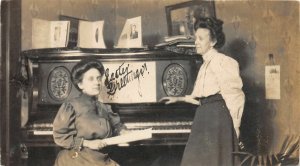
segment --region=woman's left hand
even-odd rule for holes
[[[94,150],[98,150],[103,148],[107,146],[106,142],[103,141],[99,139],[95,139],[97,140],[84,140],[83,145],[85,147],[87,147]]]
[[[126,129],[122,129],[120,132],[120,135],[122,135],[130,133],[131,131]]]

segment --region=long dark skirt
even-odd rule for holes
[[[232,119],[229,112],[224,100],[219,100],[202,105],[197,108],[192,127],[191,133],[184,151],[181,166],[229,166],[238,165],[238,160],[234,158],[233,151],[237,150],[238,144],[237,137],[234,130],[233,125]]]
[[[88,148],[83,148],[81,151],[77,152],[73,150],[69,150],[65,149],[60,151],[56,159],[54,166],[119,166],[118,163],[117,163],[111,159],[110,159],[108,155]]]

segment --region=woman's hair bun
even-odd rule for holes
[[[200,17],[195,21],[194,28],[195,32],[198,28],[205,28],[209,30],[210,32],[211,38],[212,40],[216,40],[217,42],[214,47],[217,48],[219,48],[223,46],[225,42],[225,35],[223,31],[223,21],[214,17]]]

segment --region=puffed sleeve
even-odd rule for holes
[[[233,121],[234,128],[238,129],[240,126],[242,116],[244,108],[245,98],[245,96],[242,90],[243,83],[242,82],[239,71],[239,66],[237,62],[233,59],[229,57],[225,56],[225,57],[219,59],[213,66],[215,66],[214,68],[218,83],[220,87],[222,97],[223,97],[232,117]]]
[[[112,124],[113,129],[113,133],[117,135],[119,135],[121,130],[124,129],[126,129],[126,127],[122,122],[121,124],[120,116],[116,113],[113,112],[110,105],[105,104],[106,111],[108,112],[109,119],[111,126]]]
[[[70,149],[75,147],[81,139],[77,138],[75,138],[75,136],[77,133],[76,129],[75,128],[75,111],[73,107],[70,103],[63,103],[59,110],[58,111],[53,123],[53,134],[54,142],[58,145],[64,148]]]

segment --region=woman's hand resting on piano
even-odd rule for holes
[[[107,146],[106,142],[103,141],[99,139],[95,139],[97,140],[84,140],[83,142],[83,146],[86,147],[87,147],[94,150],[98,150],[103,148]]]
[[[159,102],[164,102],[166,104],[170,104],[178,102],[185,102],[190,103],[196,105],[200,105],[200,102],[199,101],[195,99],[196,98],[190,95],[187,95],[183,97],[164,97],[159,100]]]

